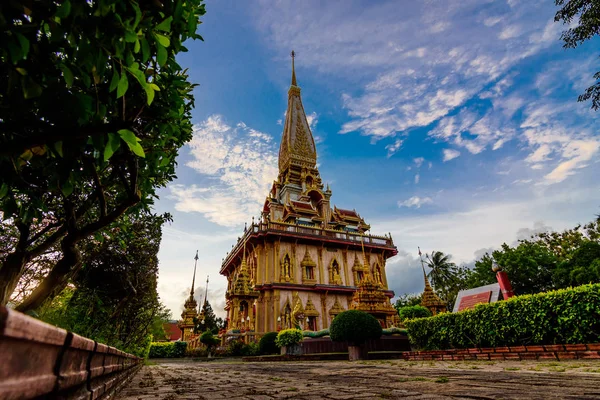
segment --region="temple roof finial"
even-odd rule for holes
[[[195,261],[194,268],[193,278],[191,290],[190,294],[190,298],[193,298],[194,292],[195,278],[197,262],[199,258],[198,255],[198,249],[194,258]]]
[[[294,61],[296,54],[294,50],[293,49],[291,53],[292,63],[292,75],[291,86],[297,86],[297,83],[295,73],[295,68]]]

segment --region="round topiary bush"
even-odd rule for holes
[[[280,352],[279,348],[275,342],[278,334],[277,332],[268,332],[260,339],[259,344],[259,354],[263,355],[272,354],[276,354]]]
[[[303,339],[303,335],[301,330],[297,329],[286,329],[279,332],[276,338],[275,343],[280,347],[292,346],[300,343]]]
[[[409,306],[401,307],[398,311],[399,316],[402,320],[418,318],[423,318],[433,316],[430,310],[420,305],[415,305],[413,306]]]
[[[354,310],[348,310],[337,315],[332,322],[330,329],[330,336],[333,341],[347,341],[354,346],[359,346],[368,340],[380,338],[382,334],[382,328],[379,322],[371,315],[362,311]]]

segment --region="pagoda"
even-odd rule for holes
[[[178,327],[181,331],[181,341],[188,341],[195,335],[193,331],[195,325],[194,320],[198,315],[197,309],[198,305],[194,297],[194,290],[196,270],[197,263],[198,257],[198,251],[194,259],[195,261],[193,277],[190,295],[187,299],[184,304],[184,310],[181,315],[181,319],[178,323]]]
[[[378,320],[383,327],[400,326],[400,321],[397,310],[393,307],[382,286],[380,281],[377,277],[373,278],[368,268],[362,276],[358,285],[358,289],[354,293],[350,307],[350,309],[363,311],[372,315]],[[362,270],[362,265],[358,264],[357,270]],[[355,266],[359,262],[357,256],[355,259]]]
[[[424,276],[424,290],[421,297],[420,305],[430,310],[433,316],[434,315],[447,311],[447,306],[445,302],[439,298],[439,297],[434,291],[429,281],[425,270],[421,252],[419,247],[419,255],[421,259],[421,263]]]
[[[369,276],[377,282],[377,302],[391,306],[390,300],[395,294],[388,289],[385,267],[387,259],[397,254],[391,235],[376,236],[367,233],[371,228],[355,209],[339,208],[331,203],[332,192],[329,186],[324,184],[318,169],[316,145],[303,107],[300,88],[297,82],[292,51],[292,75],[278,161],[279,173],[267,195],[259,218],[246,227],[243,234],[223,261],[220,273],[227,277],[226,308],[228,329],[244,329],[262,333],[292,327],[294,321],[304,329],[318,330],[328,328],[334,316],[350,307],[354,295],[363,279]],[[385,327],[392,324],[386,313],[380,320]],[[302,315],[302,320],[296,320],[295,315]]]

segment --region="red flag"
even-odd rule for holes
[[[419,246],[418,248],[418,252],[419,256],[422,256],[422,254]]]

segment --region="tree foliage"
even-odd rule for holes
[[[194,332],[196,333],[203,332],[209,330],[215,334],[219,333],[219,330],[224,328],[224,322],[222,318],[216,316],[208,300],[206,300],[203,305],[199,318],[194,318]]]
[[[421,297],[421,295],[409,294],[404,294],[400,296],[399,296],[394,305],[397,311],[401,308],[405,307],[410,306],[420,305]]]
[[[565,48],[575,48],[580,45],[596,36],[600,35],[600,2],[597,0],[555,0],[556,5],[562,8],[557,12],[554,19],[557,23],[560,21],[570,26],[567,30],[562,33],[561,38],[563,40]],[[588,88],[578,97],[578,101],[584,101],[591,100],[592,104],[592,109],[597,110],[600,108],[600,70],[593,75],[597,82]]]
[[[160,302],[157,292],[158,254],[161,237],[161,225],[170,217],[147,214],[141,217],[127,217],[127,223],[115,229],[111,236],[102,241],[88,240],[82,248],[82,267],[73,278],[71,284],[56,298],[41,309],[39,315],[42,320],[106,344],[137,354],[146,346],[147,339],[152,333],[157,340],[164,336],[163,323],[169,320],[170,313]]]
[[[423,318],[433,316],[430,310],[420,305],[415,305],[413,306],[406,306],[399,309],[398,312],[399,316],[402,320],[418,318]]]
[[[474,269],[467,274],[466,286],[471,288],[496,282],[495,274],[492,270],[493,259],[506,271],[516,294],[530,294],[584,284],[600,282],[600,271],[596,270],[600,262],[600,217],[590,223],[560,232],[546,232],[535,235],[529,239],[520,241],[515,247],[504,244],[490,255],[486,253],[481,260],[476,261]]]
[[[23,311],[34,309],[62,290],[81,265],[80,242],[114,224],[134,205],[139,209],[147,209],[152,203],[156,189],[166,184],[175,177],[175,161],[179,148],[192,137],[191,110],[193,106],[192,85],[174,57],[186,49],[182,43],[187,39],[201,38],[195,31],[205,10],[201,0],[150,2],[103,0],[83,2],[40,0],[31,2],[6,1],[0,4],[0,208],[4,223],[14,227],[9,249],[0,260],[0,304],[7,302],[27,266],[52,248],[59,254],[36,289],[17,308]]]
[[[431,256],[426,253],[427,265],[431,269],[428,274],[429,279],[439,297],[446,303],[449,309],[451,309],[459,291],[465,288],[465,281],[468,270],[464,267],[459,267],[451,261],[451,255],[438,251],[432,251]]]

